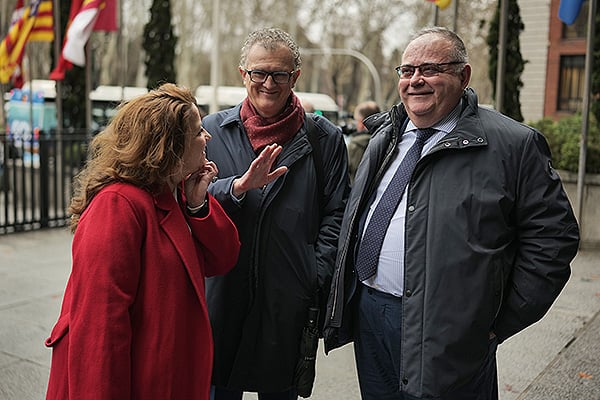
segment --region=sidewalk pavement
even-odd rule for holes
[[[549,312],[541,321],[503,343],[498,350],[500,400],[600,400],[600,250],[581,250],[572,265],[573,273],[569,282]],[[47,230],[5,235],[0,237],[0,400],[44,400],[52,352],[43,345],[58,315],[64,289],[70,270],[70,248],[72,236],[64,227]],[[313,400],[349,400],[360,399],[351,344],[324,356],[320,345]],[[246,394],[243,399],[256,399],[256,395]]]

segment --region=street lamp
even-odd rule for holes
[[[370,59],[363,54],[355,50],[339,48],[326,48],[322,49],[316,48],[300,48],[301,54],[314,55],[320,54],[345,55],[357,58],[359,60],[365,64],[372,76],[374,83],[375,100],[381,107],[385,106],[383,101],[380,77],[377,70],[374,65],[370,60]]]

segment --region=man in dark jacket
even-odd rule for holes
[[[241,399],[243,391],[258,392],[261,399],[295,399],[297,390],[294,372],[299,356],[301,334],[307,321],[308,309],[323,295],[326,302],[335,260],[341,220],[349,190],[346,149],[341,130],[325,118],[312,114],[305,114],[300,102],[292,90],[300,74],[301,61],[297,46],[287,33],[277,29],[262,29],[249,35],[242,49],[239,71],[247,91],[247,98],[236,107],[205,117],[202,124],[213,136],[206,155],[219,166],[219,178],[209,189],[237,226],[242,244],[238,262],[231,272],[220,279],[207,279],[207,302],[214,335],[215,357],[213,373],[214,400]],[[309,129],[313,132],[314,144],[309,139]]]
[[[359,164],[370,139],[371,135],[364,124],[364,120],[371,115],[379,113],[380,109],[377,103],[371,100],[360,103],[355,107],[353,117],[356,124],[356,131],[351,136],[347,146],[348,153],[349,173],[351,183],[353,182],[356,171]]]
[[[373,135],[355,179],[345,213],[325,324],[326,352],[353,340],[362,399],[498,399],[495,352],[498,344],[542,318],[570,277],[570,264],[578,249],[579,229],[557,172],[551,166],[550,151],[542,134],[493,110],[479,107],[476,94],[467,87],[471,74],[463,41],[451,31],[435,27],[420,32],[406,47],[398,73],[401,104],[366,121]],[[394,175],[398,169],[407,177],[405,189]],[[391,217],[381,211],[393,202]],[[424,148],[412,151],[413,143],[424,142]],[[411,171],[406,165],[413,155],[416,164]],[[380,219],[374,230],[369,222]],[[400,186],[399,194],[388,196]]]

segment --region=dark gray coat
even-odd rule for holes
[[[476,94],[468,88],[463,98],[463,108],[458,125],[418,162],[408,187],[405,240],[405,272],[402,327],[401,390],[417,397],[435,398],[469,381],[476,373],[487,353],[489,332],[494,331],[501,342],[539,320],[547,311],[569,278],[571,261],[578,249],[579,233],[577,223],[559,177],[551,166],[550,151],[541,133],[492,110],[478,107]],[[391,159],[401,135],[400,128],[408,115],[400,104],[389,112],[371,117],[366,124],[374,133],[358,171],[345,213],[325,324],[325,344],[328,351],[352,340],[353,296],[357,284],[353,256],[357,240],[357,224],[370,196]]]
[[[256,156],[250,144],[242,124],[238,106],[203,118],[203,126],[213,135],[207,146],[207,158],[217,163],[219,180],[208,189],[219,201],[238,228],[242,245],[238,263],[226,276],[207,279],[207,301],[214,335],[215,353],[213,384],[250,391],[284,391],[292,386],[293,371],[298,355],[300,334],[305,323],[307,310],[316,291],[325,288],[325,303],[330,285],[336,254],[340,225],[348,193],[347,156],[341,130],[323,117],[307,114],[314,120],[319,136],[324,172],[324,201],[319,201],[316,174],[311,146],[306,135],[306,124],[283,150],[274,169],[285,164],[290,170],[264,189],[250,190],[240,206],[232,200],[230,194],[233,179],[242,175]],[[325,205],[319,214],[319,203]]]

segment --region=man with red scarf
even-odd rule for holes
[[[293,89],[301,71],[301,61],[298,46],[287,33],[278,29],[268,28],[250,33],[242,48],[239,70],[248,96],[236,107],[203,118],[203,124],[213,137],[207,149],[207,156],[219,165],[219,179],[208,188],[221,204],[238,228],[242,245],[238,264],[227,276],[207,280],[207,298],[215,345],[213,380],[215,400],[232,399],[242,400],[243,391],[258,392],[259,399],[297,399],[297,386],[294,379],[294,370],[299,357],[300,339],[310,306],[327,297],[334,265],[341,220],[349,190],[346,149],[341,130],[322,116],[306,113]],[[317,140],[314,148],[306,134],[312,128]]]

